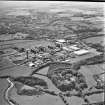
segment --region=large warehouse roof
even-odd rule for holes
[[[67,42],[63,39],[59,39],[55,41],[60,42],[62,43]]]
[[[79,48],[75,45],[71,45],[73,46],[68,47],[74,50],[79,50],[81,48]]]
[[[66,47],[62,47],[63,49],[69,51],[74,51],[71,49]]]
[[[74,54],[79,55],[81,55],[89,53],[89,51],[84,49],[80,49],[82,50],[74,51]]]

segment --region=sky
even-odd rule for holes
[[[95,7],[93,6],[98,7],[102,6],[102,4],[105,4],[105,3],[99,2],[73,2],[69,1],[71,2],[67,1],[0,1],[0,5],[5,6],[13,6],[18,5],[22,6],[23,5],[27,6],[31,5],[40,6],[38,7],[43,6],[48,6],[50,4],[63,4],[70,5],[68,4],[75,5],[82,5],[91,6]]]

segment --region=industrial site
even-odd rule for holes
[[[5,1],[1,1],[0,14],[0,105],[104,105],[105,103],[104,97],[105,91],[105,64],[104,49],[105,43],[104,28],[103,19],[105,18],[103,12],[104,5],[100,3],[93,3],[92,6],[89,2],[88,5],[83,2],[78,3],[74,2],[62,2],[58,1],[54,2],[43,1],[34,1],[28,2],[22,1],[20,6],[18,1],[14,1],[9,2]]]

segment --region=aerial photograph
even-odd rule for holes
[[[0,105],[105,105],[105,101],[104,97],[105,93],[105,55],[104,51],[105,41],[105,3],[100,2],[66,1],[0,1]]]

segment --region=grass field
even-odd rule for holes
[[[85,66],[81,67],[80,72],[82,72],[84,74],[89,85],[90,86],[95,85],[95,82],[92,76],[95,74],[98,74],[103,72],[103,70],[97,65],[87,65],[89,66]]]
[[[14,45],[18,47],[29,48],[37,46],[46,46],[54,44],[50,41],[42,40],[12,40],[14,41],[10,41],[0,42],[0,48],[3,44],[3,46]]]
[[[92,76],[95,74],[98,74],[103,72],[103,68],[102,70],[98,65],[87,65],[89,66],[85,66],[81,67],[80,72],[82,72],[84,75],[88,84],[89,87],[90,85],[90,87],[96,84],[96,83]],[[99,102],[104,100],[104,94],[100,93],[102,94],[97,94],[89,96],[88,99],[92,102]]]
[[[93,44],[102,42],[104,37],[105,36],[99,36],[95,37],[92,37],[84,39],[85,42],[88,43],[93,43]]]
[[[0,105],[9,105],[4,98],[5,93],[5,89],[6,90],[8,86],[8,82],[5,80],[1,80],[0,78]]]

